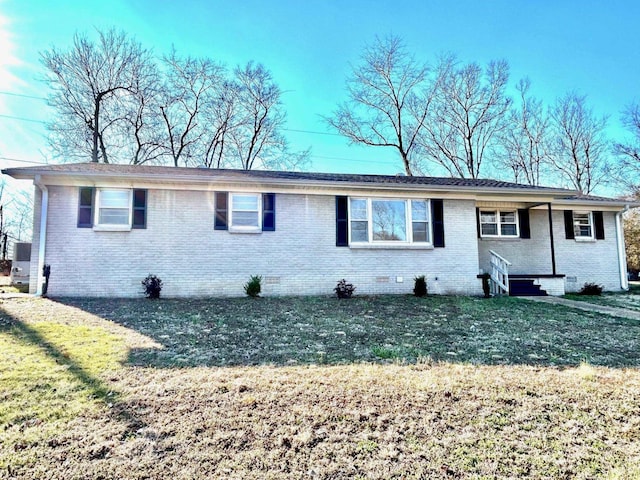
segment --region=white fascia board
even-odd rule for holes
[[[350,194],[377,192],[385,196],[421,196],[434,194],[444,198],[454,198],[490,201],[549,202],[554,202],[554,195],[568,195],[573,191],[549,189],[542,191],[532,189],[484,187],[461,187],[446,185],[414,184],[404,184],[333,182],[282,179],[248,178],[240,180],[236,177],[220,176],[214,177],[192,176],[183,176],[172,178],[165,175],[99,174],[72,174],[57,172],[47,172],[42,178],[43,183],[49,185],[72,186],[108,186],[128,188],[156,188],[176,190],[199,190],[268,191],[276,193],[301,193],[325,195]],[[24,178],[18,175],[14,178]]]

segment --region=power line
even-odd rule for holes
[[[303,133],[332,136],[342,136],[342,135],[334,133],[326,132],[322,132],[306,130],[296,129],[283,128],[282,130],[285,131]]]
[[[0,91],[0,94],[5,95],[26,98],[41,100],[45,101],[48,100],[44,97],[22,94],[12,92],[4,91]]]
[[[386,161],[367,160],[361,159],[354,159],[341,157],[337,157],[317,155],[312,154],[310,155],[312,158],[325,159],[334,160],[338,160],[352,162],[366,163],[383,164],[387,164],[390,162]]]
[[[30,122],[35,123],[46,124],[46,122],[42,120],[31,119],[23,117],[14,116],[10,115],[0,114],[0,118],[5,118],[15,120]]]
[[[0,160],[13,161],[11,162],[26,163],[44,165],[48,165],[48,163],[44,162],[28,160],[24,159],[19,159],[7,157],[0,156]]]

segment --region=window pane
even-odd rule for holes
[[[350,199],[350,210],[351,218],[355,220],[367,220],[367,201],[364,199]]]
[[[373,200],[372,204],[373,240],[384,241],[406,241],[406,202],[402,200],[393,200],[389,201],[383,200]]]
[[[413,222],[412,226],[413,234],[413,242],[429,242],[428,233],[428,223],[424,222]]]
[[[480,219],[481,223],[496,223],[496,212],[486,212],[482,211]]]
[[[421,201],[411,200],[412,212],[412,221],[427,221],[427,201]]]
[[[351,221],[351,242],[368,242],[368,222],[364,221]]]
[[[501,211],[500,216],[501,223],[515,223],[515,212],[502,212]]]
[[[259,203],[258,199],[258,195],[240,195],[234,194],[232,197],[232,210],[258,211],[258,207]]]
[[[502,224],[501,227],[501,235],[506,236],[515,236],[517,235],[516,226],[515,224]]]
[[[109,208],[101,208],[99,214],[99,224],[114,225],[129,225],[129,209]]]
[[[130,192],[122,190],[100,190],[100,207],[117,208],[124,208],[128,209],[129,205]]]
[[[484,224],[481,224],[481,231],[482,235],[497,235],[497,224],[486,223],[482,223]]]
[[[575,235],[581,237],[591,237],[592,235],[590,226],[576,226],[575,229]]]
[[[232,215],[232,226],[248,226],[257,227],[259,226],[258,217],[258,213],[256,212],[234,211]]]

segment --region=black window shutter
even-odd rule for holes
[[[564,217],[565,231],[566,239],[574,239],[575,237],[573,218],[573,210],[564,210]]]
[[[433,228],[433,243],[434,247],[440,248],[445,247],[444,218],[443,205],[443,199],[431,199],[431,209]]]
[[[530,217],[528,209],[518,209],[519,226],[520,234],[520,238],[527,239],[531,238],[530,225]]]
[[[132,229],[146,229],[146,222],[147,200],[147,190],[143,189],[133,189],[133,214]]]
[[[594,223],[595,231],[595,238],[598,240],[604,240],[605,238],[604,224],[603,213],[602,211],[594,211],[593,214]]]
[[[215,192],[215,209],[214,230],[228,230],[228,192]]]
[[[271,193],[265,193],[262,197],[262,208],[263,212],[262,229],[264,231],[275,231],[275,194]]]
[[[78,215],[77,228],[93,228],[93,210],[95,195],[95,188],[91,187],[81,187],[79,190],[79,200]]]
[[[340,247],[344,247],[348,246],[348,196],[336,196],[336,246]]]
[[[481,233],[480,214],[480,208],[476,208],[476,219],[477,233],[477,237],[480,238],[481,238]]]

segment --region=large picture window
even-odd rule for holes
[[[480,228],[481,236],[486,237],[519,237],[517,211],[482,210],[480,212]]]
[[[431,242],[431,233],[429,213],[429,200],[388,199],[350,198],[349,204],[350,234],[350,242],[355,244],[362,243],[419,243],[426,244]]]

